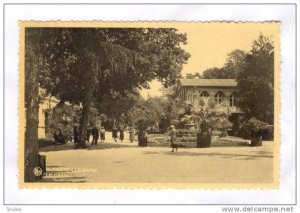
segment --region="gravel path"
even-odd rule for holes
[[[120,142],[116,143],[110,140],[95,147],[90,147],[84,150],[75,150],[72,143],[64,145],[46,147],[40,150],[40,153],[47,156],[47,175],[41,180],[44,182],[68,182],[131,183],[156,182],[191,183],[195,182],[200,183],[267,183],[272,182],[273,176],[273,142],[264,142],[262,147],[216,147],[203,149],[195,148],[182,148],[177,152],[172,153],[170,147],[137,147],[137,142],[131,143],[126,140],[121,144]]]

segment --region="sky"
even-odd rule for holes
[[[181,47],[191,54],[191,56],[188,61],[183,67],[182,74],[184,76],[188,73],[202,72],[206,69],[214,67],[222,67],[226,60],[227,54],[236,49],[244,50],[248,53],[251,49],[252,43],[259,35],[261,33],[266,36],[273,37],[279,35],[279,31],[278,24],[269,22],[265,23],[236,23],[220,22],[208,23],[210,22],[202,23],[186,23],[177,24],[176,27],[180,33],[187,33],[188,44]],[[149,93],[150,96],[162,96],[160,89],[162,86],[160,82],[155,80],[150,83],[150,90],[143,89],[140,94],[146,99]]]

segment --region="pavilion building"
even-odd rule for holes
[[[181,101],[192,104],[196,110],[199,105],[201,98],[205,98],[209,97],[217,104],[216,111],[232,113],[239,113],[241,112],[238,106],[239,99],[236,79],[182,79],[178,82],[179,90],[179,97]]]

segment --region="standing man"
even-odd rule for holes
[[[92,134],[92,130],[91,127],[88,127],[87,132],[87,140],[86,138],[87,142],[88,143],[89,143],[91,134]]]
[[[75,149],[79,148],[79,134],[77,126],[74,126],[73,131],[73,135],[74,139]]]
[[[96,147],[97,143],[99,136],[99,131],[95,125],[92,130],[92,135],[93,137],[91,146],[95,145]]]

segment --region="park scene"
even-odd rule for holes
[[[45,27],[25,28],[25,82],[25,130],[24,153],[24,182],[53,183],[229,183],[236,184],[274,183],[274,74],[274,41],[273,28],[259,24],[257,28],[247,31],[247,25],[242,25],[243,30],[227,23],[228,27],[199,23],[199,30],[194,30],[194,26],[174,27],[107,28]]]

